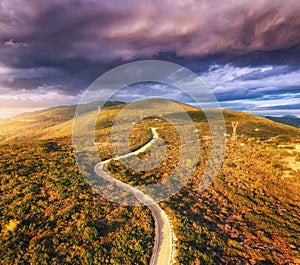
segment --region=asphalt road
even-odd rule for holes
[[[133,187],[116,179],[111,176],[103,169],[103,165],[110,162],[112,160],[118,160],[129,156],[136,155],[144,151],[150,147],[152,143],[158,139],[156,128],[151,128],[152,134],[153,136],[151,140],[143,146],[135,151],[127,154],[100,162],[96,165],[94,169],[97,175],[102,177],[107,180],[112,181],[117,183],[119,187],[122,187],[128,191],[129,190],[134,193],[137,199],[151,210],[153,217],[155,221],[155,235],[153,251],[151,256],[150,265],[167,265],[171,264],[172,254],[172,232],[170,223],[168,218],[165,212],[148,196],[136,188]]]
[[[155,239],[153,251],[152,256],[150,262],[151,265],[163,265],[163,264],[167,265],[171,264],[172,250],[172,233],[170,224],[166,214],[165,213],[157,204],[152,204],[154,205],[148,205],[148,207],[151,211],[155,221]]]

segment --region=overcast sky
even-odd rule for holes
[[[89,84],[106,71],[127,62],[146,59],[158,59],[177,63],[198,73],[215,94],[222,107],[260,114],[282,115],[286,113],[300,115],[300,0],[226,0],[154,0],[150,1],[134,0],[53,0],[49,1],[31,0],[0,0],[0,117],[6,117],[22,112],[50,106],[76,104]],[[130,92],[121,94],[124,100],[135,100],[147,90],[146,86],[135,88],[135,98]],[[171,96],[170,87],[157,85],[161,96]],[[174,99],[183,100],[179,94],[173,93]]]

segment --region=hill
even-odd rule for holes
[[[73,119],[75,117],[75,113],[77,107],[76,105],[72,106],[62,106],[21,114],[11,118],[7,119],[0,120],[0,142],[23,141],[43,139],[56,138],[67,136],[71,136]],[[97,101],[83,105],[86,112],[89,112],[96,109],[101,102]],[[123,104],[123,102],[110,101],[112,102],[107,102],[104,108],[106,108]]]
[[[75,106],[54,108],[20,115],[11,119],[1,121],[0,168],[1,179],[0,258],[6,264],[149,264],[153,244],[154,228],[154,221],[148,209],[144,207],[127,207],[110,202],[100,195],[86,183],[79,171],[70,145]],[[299,191],[300,138],[299,129],[250,114],[227,110],[223,111],[227,129],[226,142],[226,151],[221,170],[211,185],[204,192],[198,188],[210,154],[211,142],[208,122],[203,112],[196,108],[181,103],[182,108],[191,116],[199,135],[201,146],[199,161],[191,178],[179,192],[160,204],[170,218],[176,238],[177,264],[299,264],[300,212],[300,202]],[[134,150],[148,142],[151,136],[150,127],[156,127],[158,135],[167,145],[166,156],[159,165],[149,171],[137,171],[126,167],[118,161],[112,161],[107,166],[107,170],[116,178],[133,185],[146,185],[162,181],[171,173],[179,159],[180,149],[180,142],[175,128],[161,117],[146,117],[131,126],[129,141],[130,148]],[[100,161],[114,156],[110,134],[114,119],[125,104],[117,103],[107,107],[100,112],[96,126],[96,138]],[[96,111],[97,102],[85,107],[86,113],[77,117],[83,121],[91,111]],[[237,131],[237,140],[232,138],[232,122],[238,122]],[[138,155],[141,159],[149,156],[148,150]],[[179,120],[181,113],[168,113]],[[122,131],[122,126],[116,127]]]
[[[62,106],[19,115],[9,119],[0,120],[0,142],[37,140],[66,137],[70,137],[72,133],[73,119],[75,116],[76,106]],[[228,134],[231,134],[232,130],[231,122],[239,121],[239,136],[246,137],[258,138],[263,140],[271,137],[280,136],[290,139],[299,135],[299,130],[275,122],[271,122],[269,118],[264,118],[247,113],[228,110],[223,110],[223,113],[227,127]],[[98,120],[98,124],[97,128],[105,127],[108,120],[112,123],[113,120],[125,103],[121,102],[107,102]],[[195,122],[207,123],[207,119],[202,111],[194,107],[185,104],[179,103]],[[91,111],[95,111],[99,102],[92,102],[83,106],[87,114]]]

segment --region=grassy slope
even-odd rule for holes
[[[24,141],[57,138],[66,137],[70,137],[72,133],[73,120],[77,106],[62,106],[33,112],[21,114],[11,118],[0,120],[0,142],[7,142],[16,141],[20,142]],[[97,105],[100,102],[94,102],[89,104],[85,104],[84,108],[87,113],[97,109]],[[108,102],[103,110],[104,112],[106,108],[117,109],[123,104],[120,102]]]
[[[42,110],[30,113],[25,113],[9,119],[0,120],[0,141],[25,140],[32,140],[58,138],[71,136],[72,132],[73,120],[76,107],[74,106],[70,106],[66,107],[59,107]],[[281,135],[285,137],[296,137],[299,133],[299,129],[286,125],[277,123],[265,118],[242,112],[227,110],[223,110],[225,120],[228,134],[231,134],[232,129],[231,124],[232,121],[239,121],[238,132],[240,136],[259,138],[264,139]],[[124,104],[113,106],[111,106],[102,110],[101,115],[99,119],[97,128],[99,129],[110,126],[114,118]],[[196,108],[185,104],[180,104],[185,111],[189,114],[194,121],[208,123],[203,112]],[[95,109],[95,103],[87,107],[87,111]],[[108,119],[110,124],[103,126],[107,121]],[[85,119],[85,115],[82,115],[81,119]]]

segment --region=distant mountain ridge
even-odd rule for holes
[[[282,116],[286,118],[292,118],[297,119],[299,118],[295,115],[289,114]]]
[[[284,124],[292,126],[298,128],[300,128],[300,118],[294,115],[286,115],[281,117],[265,116],[265,118],[266,118],[273,121]]]

